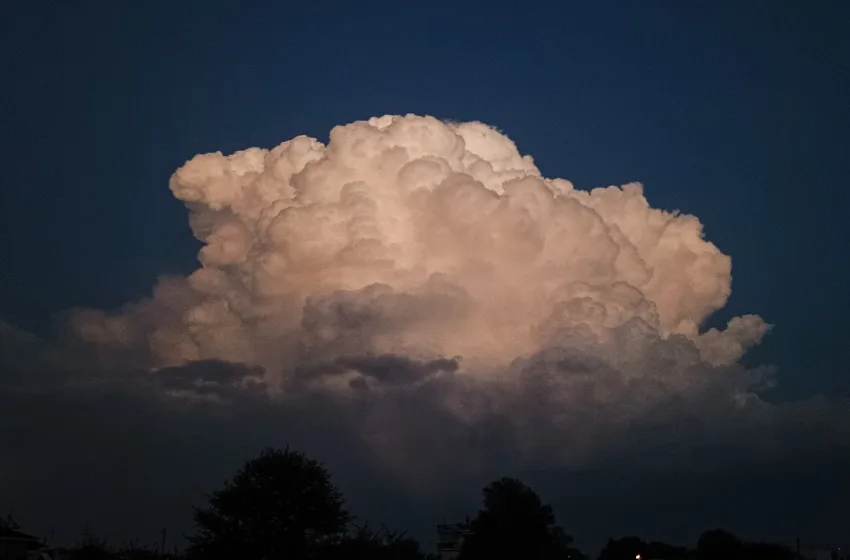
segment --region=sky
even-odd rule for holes
[[[632,532],[689,542],[712,524],[764,538],[786,538],[795,531],[825,542],[847,525],[850,490],[837,465],[850,451],[848,352],[847,194],[850,73],[850,10],[845,3],[723,2],[525,5],[521,8],[471,3],[350,6],[346,3],[210,3],[205,4],[12,2],[1,24],[3,87],[0,310],[7,448],[0,499],[38,530],[74,535],[79,521],[115,538],[157,533],[162,523],[187,532],[191,505],[261,447],[292,442],[326,460],[364,516],[403,520],[426,539],[435,517],[472,513],[484,476],[520,471],[546,489],[567,528],[592,546],[609,535]],[[510,209],[483,216],[490,199],[434,194],[430,202],[387,202],[377,190],[350,195],[372,197],[384,255],[402,268],[445,273],[449,287],[379,270],[312,263],[330,224],[348,215],[342,206],[273,228],[258,213],[273,208],[214,181],[220,167],[256,164],[199,160],[170,177],[198,154],[274,147],[302,134],[334,147],[325,175],[305,179],[304,202],[326,201],[320,189],[352,180],[340,165],[376,190],[395,160],[362,159],[356,140],[402,146],[444,159],[506,200],[527,200],[502,188],[519,173],[572,182],[557,219],[528,210],[535,229],[568,268],[548,270],[522,261],[525,225]],[[651,304],[652,348],[677,356],[696,346],[700,382],[671,381],[683,366],[675,360],[622,364],[616,340],[585,348],[571,319],[587,312],[568,307],[556,321],[529,303],[554,297],[546,286],[571,274],[588,283],[623,279]],[[626,191],[588,199],[583,190],[636,183],[650,208],[696,216],[709,246],[682,220],[680,243],[703,264],[689,273],[633,239],[642,263],[658,258],[655,281],[640,279],[631,264],[602,262],[606,246],[581,225],[588,207],[610,228],[652,236],[654,222],[617,206]],[[168,311],[198,296],[235,305],[229,292],[211,295],[183,279],[197,269],[214,269],[233,281],[282,254],[294,271],[312,271],[298,290],[290,272],[269,279],[286,297],[254,283],[250,297],[263,297],[265,323],[198,318],[208,338],[191,344]],[[263,366],[262,384],[333,378],[342,369],[378,383],[439,378],[415,392],[357,406],[298,381],[284,403],[244,384]],[[611,389],[615,375],[640,378],[635,400],[602,402],[569,384],[562,400],[539,406],[540,386],[491,386],[481,379],[525,380],[564,360],[596,376],[590,387]],[[526,343],[511,328],[481,334],[498,309],[484,301],[515,293],[504,305],[547,334]],[[209,408],[161,396],[194,391],[193,378],[213,379],[218,406]],[[373,318],[328,343],[321,328],[342,328],[334,310],[348,305]],[[333,422],[348,415],[350,426],[378,426],[403,416],[411,426],[363,444],[357,430]],[[427,138],[460,139],[501,176],[480,175],[469,158]],[[471,420],[446,413],[448,398],[471,399],[491,412]],[[409,113],[438,119],[346,128],[333,137],[334,126]],[[457,263],[489,255],[494,284]],[[240,249],[245,233],[269,235],[274,249]],[[730,407],[721,395],[753,395],[756,412]],[[599,340],[614,332],[611,322],[581,315]],[[482,245],[470,231],[494,232],[518,245]],[[312,341],[311,350],[282,350],[275,341],[291,336]],[[609,307],[624,297],[600,288],[588,298]],[[426,456],[458,453],[456,472]],[[124,520],[108,513],[127,499],[138,503]],[[137,382],[141,370],[164,373],[153,385]],[[502,133],[441,123],[483,122]],[[406,233],[401,223],[412,219],[429,235]],[[390,286],[389,291],[366,292],[367,278]],[[694,425],[680,421],[688,407],[700,411]],[[632,403],[618,422],[599,419]],[[403,340],[391,339],[380,324],[403,330]],[[638,454],[635,469],[623,467],[626,452]],[[374,246],[349,258],[370,260]],[[116,328],[129,335],[114,349]],[[429,503],[424,487],[445,498]],[[445,448],[427,442],[446,433]],[[520,445],[524,463],[509,462]],[[732,371],[716,382],[716,368]]]

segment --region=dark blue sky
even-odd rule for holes
[[[524,3],[508,8],[416,2],[399,9],[370,2],[371,9],[351,8],[352,3],[144,2],[8,2],[2,20],[2,170],[0,316],[26,328],[45,333],[52,315],[72,306],[113,307],[148,294],[157,274],[193,270],[197,245],[189,233],[186,210],[168,192],[168,176],[197,152],[273,146],[299,133],[325,139],[332,126],[380,114],[413,112],[460,120],[481,120],[504,130],[547,176],[570,178],[580,189],[641,180],[652,205],[696,214],[705,225],[707,237],[733,258],[733,296],[717,321],[745,312],[759,313],[776,328],[750,361],[778,366],[782,397],[814,393],[850,393],[847,314],[850,310],[846,179],[850,176],[850,6],[845,2],[706,2],[562,3],[546,8]]]

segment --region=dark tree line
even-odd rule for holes
[[[209,507],[196,509],[197,534],[190,538],[189,559],[222,560],[236,558],[247,560],[268,560],[280,558],[331,560],[341,559],[416,560],[427,558],[415,540],[386,530],[374,531],[367,527],[351,528],[352,516],[345,510],[343,496],[332,484],[328,472],[318,463],[290,450],[273,450],[269,449],[240,469],[224,487],[209,496]],[[581,560],[585,557],[573,546],[573,539],[557,526],[551,506],[543,504],[534,491],[516,479],[502,478],[484,488],[483,507],[471,523],[460,553],[460,560],[515,558],[548,560],[565,559]]]
[[[723,530],[716,529],[705,532],[699,539],[695,550],[656,542],[646,542],[635,536],[609,540],[605,547],[601,552],[598,560],[633,560],[639,557],[643,560],[797,560],[797,553],[784,546],[772,544],[746,542]]]
[[[402,533],[355,524],[353,516],[346,510],[343,495],[333,484],[329,473],[321,464],[288,448],[284,450],[266,449],[256,458],[249,461],[221,488],[208,496],[208,506],[195,509],[196,533],[189,538],[190,545],[184,556],[187,560],[340,560],[344,559],[395,560],[421,560],[438,558],[422,552],[418,542]],[[588,558],[574,546],[573,538],[557,524],[554,512],[533,490],[517,479],[503,478],[492,482],[483,489],[482,507],[465,529],[459,552],[459,560],[490,560],[495,558],[533,560],[584,560]],[[722,530],[712,530],[702,534],[695,550],[656,542],[646,542],[637,537],[610,539],[599,555],[600,560],[791,560],[798,557],[790,549],[777,545],[745,542]],[[77,548],[71,557],[78,560],[166,558],[152,549],[129,547],[114,553],[103,543],[90,539]]]

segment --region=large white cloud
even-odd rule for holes
[[[675,401],[712,402],[719,408],[752,406],[761,376],[735,365],[746,349],[760,340],[769,326],[755,314],[732,319],[725,330],[700,331],[707,317],[724,305],[730,293],[731,261],[704,237],[698,218],[651,208],[639,183],[581,192],[567,180],[543,178],[530,156],[522,156],[510,138],[482,123],[446,123],[431,117],[384,116],[332,129],[328,145],[300,136],[270,150],[252,148],[227,156],[220,153],[198,155],[175,172],[169,184],[174,195],[188,205],[193,232],[204,244],[198,257],[202,266],[187,278],[163,278],[150,298],[111,314],[87,309],[71,315],[75,335],[98,346],[101,356],[166,376],[182,364],[209,359],[263,367],[263,382],[271,397],[286,402],[317,390],[344,399],[339,403],[368,402],[363,438],[390,461],[403,459],[398,471],[407,473],[418,460],[401,452],[405,441],[421,441],[423,433],[387,419],[388,402],[409,402],[412,393],[434,417],[441,415],[465,427],[501,425],[500,441],[523,460],[577,463],[598,452],[634,423]],[[221,398],[201,381],[199,398]],[[169,394],[187,396],[190,386],[176,391],[169,382]],[[384,395],[385,400],[370,401],[367,393]]]
[[[509,138],[482,123],[445,123],[429,117],[385,116],[332,129],[328,146],[302,136],[269,150],[253,148],[224,157],[221,153],[198,155],[173,174],[170,185],[175,196],[188,204],[194,234],[205,243],[199,255],[202,267],[185,279],[162,281],[152,298],[113,315],[87,311],[73,318],[77,331],[85,339],[113,349],[143,349],[153,365],[173,365],[203,358],[258,363],[276,371],[294,360],[314,302],[341,292],[357,293],[348,304],[382,315],[383,332],[374,331],[362,350],[424,355],[457,355],[498,365],[571,337],[616,347],[615,360],[640,341],[624,345],[611,339],[618,327],[639,322],[642,335],[663,339],[682,334],[699,348],[700,359],[713,364],[731,364],[766,332],[766,324],[755,315],[734,319],[725,331],[698,332],[705,319],[724,304],[730,292],[731,260],[704,238],[698,218],[650,208],[639,184],[584,191],[575,190],[567,180],[543,178],[529,156],[522,156]],[[343,316],[338,322],[310,335],[322,339],[343,327]],[[381,290],[396,294],[387,300]]]

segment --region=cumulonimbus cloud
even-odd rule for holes
[[[323,344],[347,329],[363,331],[361,345],[374,351],[463,356],[502,362],[555,343],[568,331],[595,343],[609,343],[615,329],[635,320],[660,339],[682,334],[698,347],[701,359],[716,364],[731,364],[765,333],[766,325],[756,315],[733,319],[725,331],[698,332],[707,316],[723,306],[730,292],[731,260],[704,238],[698,218],[650,208],[638,183],[580,192],[564,179],[544,179],[529,156],[522,156],[509,138],[482,123],[445,123],[432,118],[409,115],[381,117],[332,129],[328,146],[301,136],[270,150],[253,148],[227,156],[220,153],[198,155],[172,175],[171,191],[190,208],[192,231],[205,244],[199,255],[202,267],[185,279],[164,279],[151,298],[113,315],[88,311],[73,318],[79,336],[108,348],[143,347],[153,364],[172,365],[205,358],[258,363],[277,369],[304,350],[305,336]],[[331,324],[317,326],[315,314],[324,312]]]
[[[193,232],[204,244],[199,255],[201,267],[186,278],[162,278],[149,298],[112,313],[81,309],[70,316],[75,336],[96,346],[101,355],[160,375],[166,386],[185,385],[185,364],[233,362],[261,368],[259,382],[282,404],[308,392],[322,392],[347,402],[369,393],[403,399],[418,394],[429,406],[466,427],[503,419],[511,442],[532,454],[579,456],[615,431],[678,399],[714,398],[741,407],[753,399],[759,377],[736,364],[747,348],[761,340],[769,326],[757,315],[735,317],[724,330],[700,330],[707,318],[724,305],[730,293],[731,260],[705,238],[697,217],[651,208],[638,183],[583,192],[564,179],[547,179],[507,136],[480,122],[455,123],[411,115],[382,117],[333,128],[327,146],[307,136],[294,138],[271,150],[252,148],[226,156],[220,153],[197,155],[174,173],[169,187],[187,205]],[[375,440],[400,449],[406,427],[389,424]],[[544,445],[536,435],[554,427],[556,438]]]

